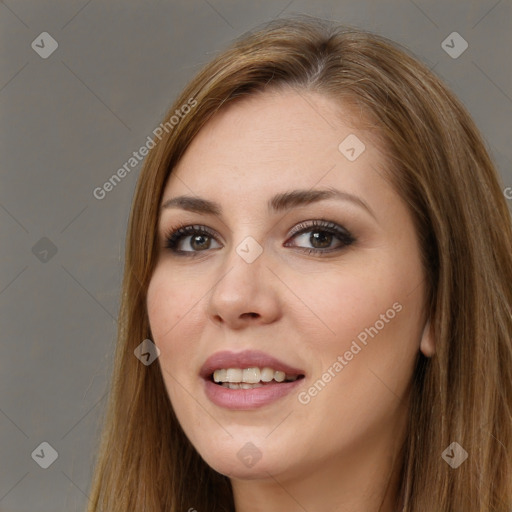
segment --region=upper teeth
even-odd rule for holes
[[[261,369],[257,367],[253,367],[245,369],[236,368],[222,369],[214,370],[213,378],[215,382],[248,383],[269,382],[273,380],[277,382],[283,382],[285,379],[293,381],[297,379],[298,375],[286,375],[285,372],[280,371],[276,371],[269,367],[265,367]]]

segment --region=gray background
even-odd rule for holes
[[[0,299],[1,350],[0,365],[0,512],[83,511],[87,503],[100,420],[104,408],[116,329],[126,224],[140,163],[102,201],[92,197],[93,188],[100,186],[145,142],[178,93],[195,72],[233,38],[264,21],[287,14],[307,13],[370,29],[406,45],[440,75],[467,106],[481,130],[503,178],[503,187],[512,186],[510,135],[512,131],[511,0],[449,1],[410,0],[262,1],[197,0],[187,1],[107,1],[93,0],[51,1],[7,0],[0,3],[0,106],[2,125],[0,144],[0,222],[1,236]],[[455,30],[470,44],[462,55],[454,60],[442,49],[441,42]],[[42,469],[30,455],[45,440],[58,452],[58,459],[47,469]],[[47,60],[40,57],[30,45],[44,31],[57,40],[59,47]]]

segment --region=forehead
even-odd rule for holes
[[[202,195],[212,194],[222,190],[222,197],[244,197],[248,200],[262,194],[267,196],[298,186],[309,189],[317,186],[334,186],[348,191],[367,186],[367,181],[376,178],[375,169],[381,166],[383,158],[367,132],[358,129],[358,119],[354,111],[322,94],[302,91],[285,90],[263,92],[239,99],[223,108],[207,122],[194,139],[169,178],[164,196],[187,193]],[[347,159],[347,141],[362,153],[353,161]]]

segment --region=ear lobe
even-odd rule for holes
[[[420,346],[420,350],[424,356],[428,357],[432,357],[435,353],[435,342],[432,325],[429,318],[426,323],[421,337]]]

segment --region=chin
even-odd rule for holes
[[[217,444],[217,449],[212,450],[212,444],[208,444],[208,440],[205,440],[205,448],[203,451],[200,446],[198,452],[205,462],[216,471],[228,477],[245,480],[262,479],[268,479],[270,475],[281,473],[285,468],[281,466],[285,460],[289,466],[290,460],[284,456],[280,456],[281,452],[264,445],[265,440],[263,439],[252,442],[236,438],[223,445]],[[266,458],[265,453],[269,454]]]
[[[238,460],[236,457],[227,458],[224,456],[221,458],[213,458],[208,460],[204,459],[207,464],[219,473],[224,475],[232,479],[245,480],[258,480],[267,479],[281,471],[276,466],[266,461],[260,460],[251,467],[245,465]]]

